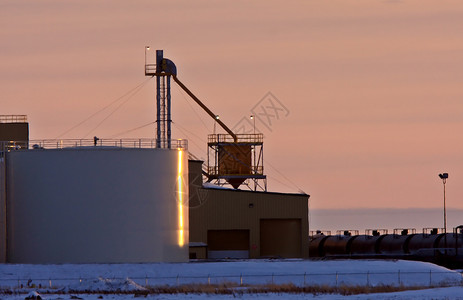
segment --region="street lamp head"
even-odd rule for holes
[[[448,177],[448,173],[441,173],[443,174],[439,174],[440,179],[447,179]]]

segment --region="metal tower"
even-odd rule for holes
[[[267,189],[267,183],[266,176],[263,172],[263,133],[243,134],[236,134],[229,128],[197,97],[178,79],[176,66],[172,61],[163,57],[163,50],[156,50],[156,63],[147,63],[147,57],[150,49],[147,45],[145,48],[145,76],[156,76],[157,127],[156,138],[156,144],[157,148],[171,148],[171,95],[170,91],[171,85],[171,78],[219,125],[228,133],[224,134],[213,134],[208,136],[208,156],[207,169],[203,173],[209,182],[212,181],[219,185],[229,184],[236,189],[243,184],[254,190],[260,189],[266,191]]]
[[[146,46],[145,49],[145,76],[156,76],[156,109],[157,113],[156,124],[156,148],[171,148],[171,125],[172,121],[171,116],[171,76],[177,76],[176,65],[170,60],[163,57],[163,50],[156,50],[156,63],[154,64],[147,62],[147,58],[150,47]]]

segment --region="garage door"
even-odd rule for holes
[[[208,257],[213,259],[218,258],[249,258],[249,230],[208,230]]]
[[[301,238],[301,219],[260,219],[260,248],[261,257],[278,257],[293,258],[302,257],[301,252],[301,247],[302,243]]]

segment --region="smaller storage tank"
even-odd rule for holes
[[[353,255],[374,255],[378,253],[378,246],[377,246],[379,242],[384,236],[385,235],[377,236],[365,235],[361,235],[353,239],[350,245],[350,253]]]
[[[391,255],[403,255],[409,253],[408,245],[408,241],[415,235],[416,229],[394,229],[394,234],[387,234],[379,241],[378,250],[380,254]],[[412,234],[408,233],[412,232]]]
[[[424,252],[422,251],[429,252],[426,250],[437,248],[439,241],[444,234],[439,234],[437,229],[432,229],[430,232],[424,229],[422,234],[416,234],[409,240],[408,245],[408,249],[411,254],[420,254]]]
[[[309,257],[323,257],[325,256],[324,247],[324,243],[325,241],[329,236],[319,234],[312,237],[310,237],[309,244]]]
[[[378,247],[379,243],[383,237],[387,234],[387,229],[368,229],[365,231],[365,235],[360,235],[354,239],[350,242],[349,250],[352,255],[373,255],[378,253]]]
[[[336,236],[330,236],[325,240],[323,248],[324,248],[325,255],[329,256],[330,255],[345,255],[349,254],[348,249],[348,245],[351,240],[355,239],[355,236],[352,236],[353,231],[349,230],[345,230],[341,231],[338,231]],[[358,235],[358,231],[354,231],[354,235]]]
[[[453,248],[451,249],[459,248],[463,248],[463,234],[461,233],[448,233],[446,234],[447,238],[447,248]],[[436,248],[445,248],[445,243],[444,234],[441,234],[436,244]],[[463,254],[463,250],[462,249],[461,254]]]

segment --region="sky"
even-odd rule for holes
[[[447,171],[446,200],[448,209],[463,209],[463,143],[460,136],[463,131],[463,38],[463,3],[459,1],[400,0],[264,1],[132,1],[46,0],[42,1],[2,0],[0,4],[0,114],[27,114],[31,139],[132,138],[154,138],[154,125],[142,127],[155,121],[155,81],[144,76],[145,46],[164,50],[164,56],[176,63],[179,79],[230,127],[236,128],[252,114],[260,116],[256,121],[257,131],[264,133],[264,167],[270,191],[297,192],[301,190],[309,194],[311,209],[408,208],[438,209],[443,206],[443,185],[437,174]],[[214,131],[214,122],[177,87],[173,85],[173,137],[189,139],[189,150],[199,158],[207,158],[207,135]],[[136,93],[123,96],[135,89]]]

